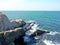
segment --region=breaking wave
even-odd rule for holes
[[[45,35],[47,36],[44,37],[44,38],[43,42],[47,45],[60,45],[60,33],[55,31],[50,31],[50,33]],[[35,26],[39,24],[34,24],[36,25],[32,26],[33,29],[37,29],[38,27]],[[36,22],[34,21],[27,21],[30,22]],[[47,29],[47,31],[48,31],[48,30]]]
[[[56,32],[52,32],[52,31],[48,34],[47,35],[45,38],[44,43],[46,43],[46,45],[60,45],[60,33],[55,31]]]

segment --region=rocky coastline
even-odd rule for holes
[[[31,39],[36,40],[34,38],[35,36],[39,36],[45,34],[45,33],[49,33],[49,31],[43,31],[36,28],[36,29],[30,28],[36,23],[35,22],[31,22],[27,24],[26,22],[21,19],[17,19],[13,21],[10,21],[6,15],[2,13],[0,13],[0,45],[33,45],[28,43],[32,42],[31,41]],[[35,25],[35,27],[34,28],[37,26]],[[25,40],[28,39],[27,41]],[[29,41],[29,39],[30,39],[30,40]]]

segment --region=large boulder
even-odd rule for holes
[[[0,11],[0,31],[4,31],[11,28],[11,24],[8,18],[4,13],[3,15]]]
[[[14,39],[18,38],[20,36],[24,35],[24,30],[21,28],[15,28],[17,29],[6,31],[4,33],[4,37],[5,39],[10,41],[14,41]]]
[[[17,19],[13,21],[11,21],[12,27],[16,28],[19,27],[23,27],[26,23],[21,19]]]
[[[0,32],[3,31],[9,30],[12,29],[19,27],[23,27],[26,23],[21,19],[17,19],[13,21],[10,21],[6,15],[0,12]]]
[[[25,31],[21,28],[17,28],[13,30],[11,30],[0,32],[0,45],[14,45],[14,40],[18,38],[23,35],[24,35]],[[4,43],[3,44],[3,42],[4,42]]]

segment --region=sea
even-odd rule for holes
[[[46,45],[60,45],[60,11],[2,11],[6,16],[7,14],[7,16],[10,20],[21,19],[22,19],[27,22],[28,21],[30,20],[35,21],[39,24],[40,28],[40,29],[45,30],[51,31],[50,32],[50,34],[47,34],[47,35],[44,41],[42,41],[46,43]]]

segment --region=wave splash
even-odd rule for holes
[[[44,38],[42,42],[46,44],[42,44],[41,43],[40,44],[38,42],[32,45],[60,45],[60,33],[55,31],[53,32],[53,31],[50,31],[50,33],[46,34],[46,36],[44,36]],[[41,28],[38,27],[38,24],[36,24],[34,23],[34,25],[33,26],[31,26],[32,29],[39,29],[42,30]],[[28,22],[35,22],[35,21],[28,21]],[[47,30],[48,31],[48,30]],[[45,35],[45,34],[44,35]]]
[[[45,45],[60,45],[60,33],[55,31],[56,32],[51,31],[50,33],[46,35],[44,42],[45,43],[47,44]]]

